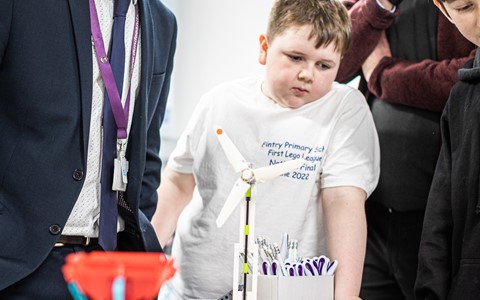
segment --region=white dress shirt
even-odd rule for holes
[[[93,45],[92,46],[93,72],[93,81],[92,102],[91,119],[89,133],[86,176],[84,184],[77,201],[72,211],[62,232],[63,235],[74,235],[92,237],[98,237],[98,228],[100,212],[100,192],[102,147],[103,143],[102,136],[102,121],[105,92],[104,84],[100,73]],[[131,46],[133,33],[135,22],[135,7],[136,1],[132,1],[128,10],[126,18],[125,31],[125,69],[122,102],[124,104],[127,96],[129,84],[128,74],[131,56]],[[95,0],[100,26],[106,49],[110,48],[110,44],[113,22],[113,0]],[[139,36],[139,41],[132,80],[132,84],[129,115],[127,133],[130,129],[135,103],[135,98],[138,92],[140,77],[141,48],[140,33]],[[118,231],[123,230],[124,226],[123,220],[119,218],[118,227]]]

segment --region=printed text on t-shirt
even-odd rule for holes
[[[302,145],[286,141],[284,142],[264,141],[261,146],[261,147],[266,149],[269,160],[269,165],[281,163],[288,160],[297,159],[304,159],[305,163],[298,169],[281,175],[283,176],[301,180],[307,180],[311,177],[310,173],[317,172],[324,155],[325,147],[323,146],[310,146]]]

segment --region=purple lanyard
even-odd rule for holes
[[[127,131],[129,112],[131,88],[133,72],[138,44],[139,32],[139,15],[137,6],[135,4],[135,25],[132,40],[130,65],[129,74],[129,82],[128,93],[126,98],[125,107],[122,107],[121,99],[118,90],[108,58],[105,50],[103,38],[100,27],[96,8],[94,0],[89,0],[90,10],[90,19],[93,43],[100,71],[108,96],[109,101],[117,127],[117,139],[127,139]]]

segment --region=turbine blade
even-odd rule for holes
[[[248,168],[248,163],[241,154],[226,133],[221,127],[217,126],[216,130],[216,134],[226,156],[233,167],[233,168],[237,173],[244,169]]]
[[[235,183],[222,208],[217,218],[216,223],[219,228],[223,226],[226,221],[237,206],[245,196],[245,192],[246,193],[250,187],[250,185],[239,178]]]
[[[288,172],[293,171],[301,166],[305,163],[305,159],[297,159],[288,161],[269,166],[256,169],[253,170],[254,174],[256,180],[262,182],[281,175]]]

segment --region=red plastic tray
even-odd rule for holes
[[[80,289],[89,299],[100,300],[108,300],[112,299],[112,284],[116,277],[122,274],[125,279],[125,299],[131,300],[156,298],[163,283],[173,277],[176,270],[173,266],[173,260],[166,258],[164,254],[160,253],[130,252],[97,252],[68,254],[66,262],[62,269],[66,282],[75,282]]]

